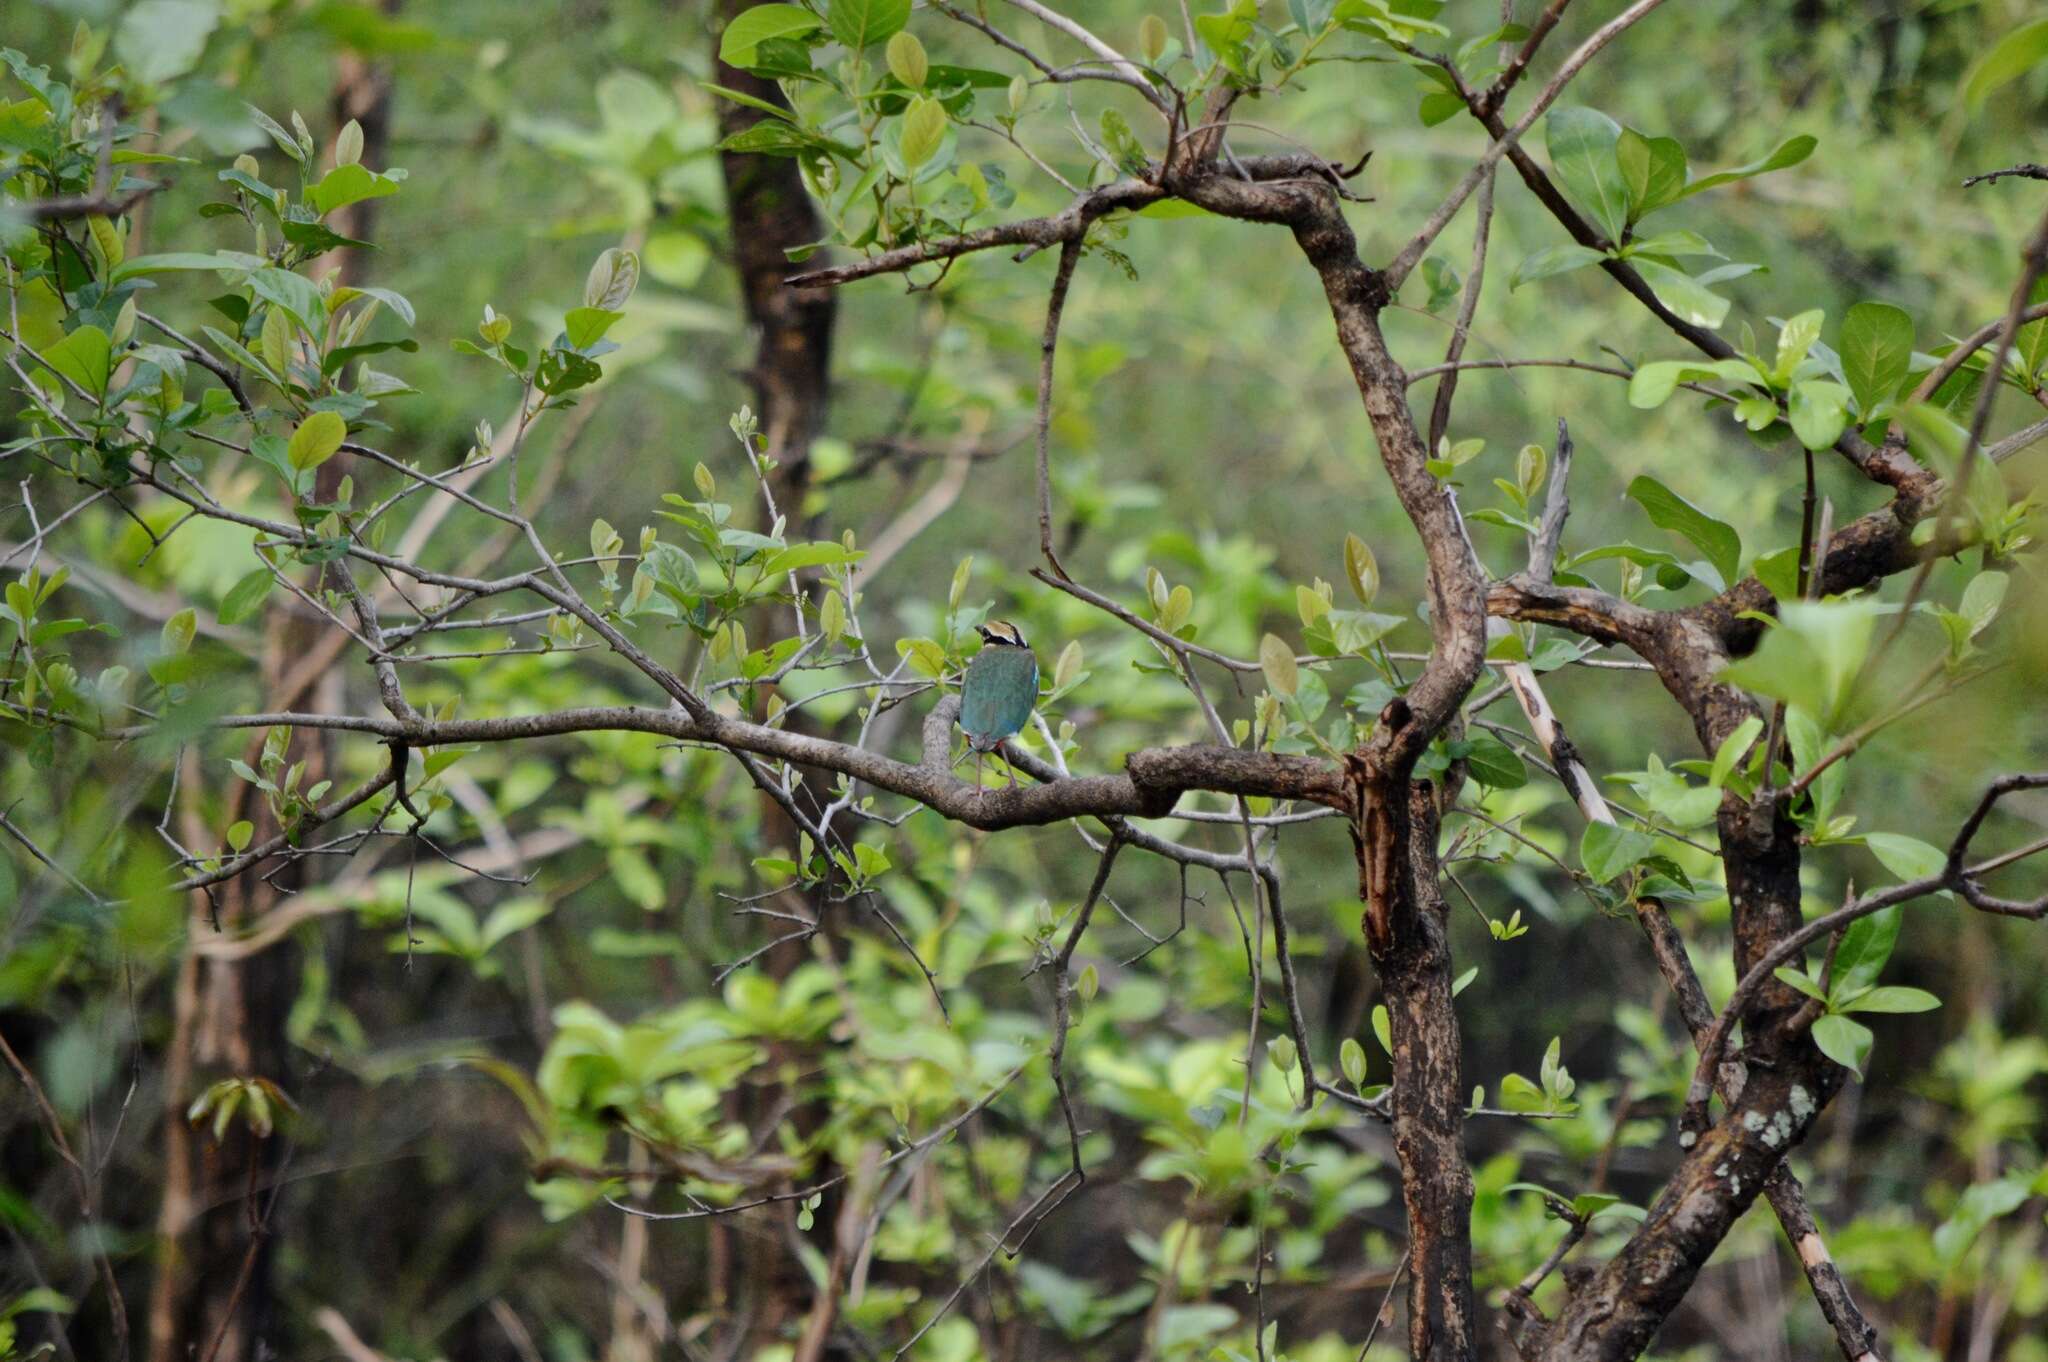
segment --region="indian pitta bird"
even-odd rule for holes
[[[1005,740],[1018,734],[1031,718],[1038,695],[1039,671],[1035,656],[1018,626],[1006,621],[992,620],[978,627],[984,646],[969,665],[963,678],[958,722],[976,756],[976,783],[979,788],[983,755],[1002,751]],[[1010,785],[1016,785],[1014,769],[1010,773]]]

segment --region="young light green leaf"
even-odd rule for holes
[[[1367,1072],[1367,1057],[1361,1044],[1354,1037],[1346,1037],[1340,1047],[1340,1066],[1347,1080],[1356,1088],[1362,1086]]]
[[[1347,579],[1355,595],[1362,605],[1370,607],[1375,599],[1380,583],[1380,575],[1375,555],[1369,546],[1355,534],[1347,534],[1344,547],[1344,560]]]
[[[346,424],[341,416],[331,411],[318,411],[307,416],[294,431],[287,447],[287,460],[293,468],[302,472],[318,467],[334,455],[346,439]]]
[[[167,656],[178,656],[187,652],[193,643],[196,633],[196,613],[190,606],[170,615],[160,630],[160,643],[163,654]]]
[[[1759,716],[1750,715],[1718,745],[1711,768],[1709,784],[1717,789],[1722,787],[1762,731],[1765,724]]]
[[[936,154],[943,142],[949,121],[943,105],[929,96],[920,96],[911,102],[903,115],[900,152],[904,166],[913,172]]]
[[[1139,50],[1147,62],[1156,64],[1164,53],[1169,36],[1167,27],[1163,19],[1156,14],[1148,13],[1140,22],[1138,33],[1139,37]]]
[[[1958,605],[1958,612],[1968,623],[1970,637],[1974,638],[1985,630],[1996,619],[2006,595],[2009,579],[2007,573],[1992,570],[1979,573],[1965,589]]]
[[[1774,382],[1781,387],[1789,383],[1796,369],[1819,339],[1825,315],[1821,309],[1812,309],[1787,319],[1780,328],[1773,372]]]
[[[636,288],[640,274],[639,257],[633,252],[617,248],[608,248],[598,256],[586,278],[583,300],[583,307],[613,312],[622,311]]]
[[[1191,615],[1193,603],[1192,589],[1186,583],[1175,586],[1167,596],[1164,607],[1159,611],[1158,625],[1170,633],[1177,633],[1187,622]]]
[[[904,28],[889,39],[885,49],[885,60],[892,75],[906,87],[923,90],[929,71],[929,58],[923,45],[916,35]]]
[[[351,165],[360,162],[364,147],[364,132],[358,120],[351,118],[336,135],[334,157],[336,165]]]
[[[1518,452],[1516,468],[1517,475],[1516,484],[1525,499],[1532,497],[1542,485],[1547,473],[1548,453],[1540,444],[1528,443]]]
[[[1262,639],[1259,651],[1261,667],[1270,691],[1284,699],[1292,699],[1298,692],[1300,681],[1299,670],[1292,650],[1286,642],[1275,635],[1268,633]]]
[[[1845,400],[1851,393],[1843,385],[1823,380],[1806,380],[1793,384],[1788,398],[1787,419],[1795,435],[1807,449],[1817,451],[1831,448],[1847,427],[1849,416]]]
[[[1080,678],[1084,659],[1083,647],[1079,639],[1071,641],[1064,647],[1056,660],[1053,677],[1054,689],[1063,690],[1073,684]]]

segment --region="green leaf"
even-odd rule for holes
[[[1810,309],[1786,320],[1780,327],[1773,371],[1775,385],[1782,387],[1790,382],[1797,368],[1819,339],[1825,316],[1821,309]]]
[[[110,284],[116,284],[132,278],[150,274],[180,271],[219,270],[238,268],[238,262],[233,259],[209,253],[172,252],[137,256],[128,259],[110,274]]]
[[[1768,630],[1754,653],[1722,670],[1721,679],[1769,697],[1783,700],[1808,715],[1825,730],[1836,731],[1833,725],[1850,700],[1852,688],[1868,651],[1878,603],[1863,599],[1847,601],[1782,601],[1777,625]]]
[[[1523,760],[1511,747],[1488,734],[1481,734],[1471,739],[1471,746],[1464,759],[1471,776],[1483,784],[1501,790],[1518,788],[1528,783],[1528,773]]]
[[[1778,601],[1794,599],[1798,596],[1798,571],[1799,547],[1795,545],[1758,556],[1752,561],[1751,571]]]
[[[43,360],[50,369],[68,379],[96,398],[104,397],[112,370],[112,345],[107,333],[96,326],[84,325],[42,351]]]
[[[1580,851],[1581,864],[1596,883],[1608,883],[1655,851],[1657,839],[1651,835],[1612,823],[1590,822],[1582,835]]]
[[[1604,252],[1575,244],[1559,244],[1540,249],[1525,257],[1517,266],[1510,277],[1510,289],[1517,289],[1526,283],[1598,264],[1608,258]]]
[[[1390,1016],[1387,1008],[1383,1005],[1375,1005],[1371,1015],[1371,1025],[1376,1038],[1386,1053],[1391,1056],[1393,1052],[1391,1038]]]
[[[1658,527],[1678,533],[1694,545],[1720,574],[1724,585],[1736,580],[1741,553],[1741,538],[1734,528],[1704,513],[1654,478],[1640,474],[1629,485],[1626,494],[1640,503]]]
[[[1621,1198],[1613,1194],[1597,1193],[1585,1193],[1572,1198],[1570,1205],[1574,1213],[1582,1220],[1588,1219],[1621,1205]]]
[[[1571,197],[1597,221],[1609,242],[1619,242],[1627,226],[1629,195],[1615,152],[1622,130],[1614,120],[1595,110],[1579,107],[1553,108],[1546,118],[1546,143],[1553,171]]]
[[[592,307],[579,307],[569,311],[564,317],[564,331],[571,346],[579,350],[586,350],[602,338],[614,324],[625,315],[621,312]]]
[[[294,432],[287,447],[286,457],[292,467],[301,472],[318,467],[334,455],[346,439],[346,425],[342,417],[331,411],[318,411],[309,415]]]
[[[1708,782],[1715,788],[1721,788],[1764,728],[1763,719],[1751,714],[1717,746]]]
[[[218,621],[226,626],[236,625],[256,615],[275,582],[269,568],[258,568],[238,580],[222,599],[218,612]]]
[[[307,191],[307,201],[323,216],[341,207],[361,201],[395,195],[404,176],[403,171],[374,172],[357,163],[336,166]]]
[[[836,566],[844,563],[856,561],[865,556],[864,551],[847,549],[843,544],[831,541],[816,541],[793,545],[774,551],[762,567],[763,576],[773,577],[790,571],[819,566]]]
[[[1827,1000],[1825,992],[1813,978],[1802,970],[1786,967],[1780,967],[1772,972],[1776,978],[1815,1000],[1823,1002]]]
[[[1893,876],[1903,882],[1939,875],[1946,863],[1946,852],[1918,838],[1898,833],[1872,832],[1862,838],[1869,849]]]
[[[1984,571],[1973,578],[1965,589],[1958,605],[1958,613],[1967,621],[1969,637],[1975,638],[1996,619],[2006,595],[2009,579],[2007,574],[1999,571]]]
[[[1799,164],[1809,157],[1817,145],[1815,137],[1803,134],[1789,139],[1762,160],[1729,170],[1711,174],[1690,182],[1677,197],[1681,199],[1718,186]]]
[[[1844,318],[1840,339],[1840,355],[1843,372],[1860,412],[1866,416],[1879,404],[1895,395],[1908,373],[1914,341],[1914,324],[1908,312],[1887,303],[1867,301],[1852,306]]]
[[[1868,1028],[1837,1014],[1828,1014],[1817,1019],[1812,1028],[1813,1038],[1818,1048],[1829,1058],[1855,1072],[1860,1078],[1874,1039],[1873,1033]]]
[[[1789,395],[1787,419],[1795,435],[1807,449],[1817,451],[1831,448],[1847,427],[1849,416],[1844,399],[1851,394],[1843,385],[1824,380],[1808,380],[1793,384]]]
[[[1261,667],[1270,691],[1284,699],[1291,699],[1297,694],[1300,683],[1299,669],[1291,648],[1286,642],[1275,635],[1268,633],[1262,639],[1259,651]]]
[[[720,41],[719,60],[731,66],[745,68],[752,66],[758,45],[766,40],[793,38],[817,29],[822,20],[799,5],[778,3],[759,5],[738,14],[726,27]]]
[[[1918,1013],[1937,1009],[1942,1006],[1942,1001],[1937,995],[1922,989],[1903,986],[1876,986],[1861,994],[1842,1003],[1839,1010],[1846,1012],[1875,1012],[1895,1014]]]
[[[1834,996],[1846,996],[1873,986],[1895,948],[1903,917],[1903,905],[1894,905],[1857,919],[1845,929],[1835,955],[1830,983]]]
[[[913,172],[928,161],[941,147],[950,122],[943,106],[936,98],[920,96],[911,102],[903,116],[900,152],[905,167]]]
[[[831,0],[827,8],[826,21],[834,37],[850,49],[857,51],[886,40],[905,27],[911,12],[912,0]]]
[[[1677,199],[1684,188],[1688,171],[1687,156],[1682,145],[1670,137],[1649,138],[1631,129],[1623,129],[1615,148],[1615,156],[1628,197],[1630,223]]]
[[[665,886],[658,873],[642,853],[633,847],[613,846],[607,853],[607,864],[618,887],[629,899],[644,911],[657,911],[663,906],[666,896]]]
[[[1361,605],[1370,607],[1375,599],[1380,583],[1380,573],[1375,556],[1369,546],[1355,534],[1347,534],[1344,547],[1344,560],[1347,579]]]
[[[1974,112],[1999,88],[2048,58],[2048,19],[2039,19],[2023,25],[2004,36],[1974,64],[1962,83],[1961,92],[1964,103]]]
[[[1640,237],[1630,242],[1627,250],[1630,255],[1725,258],[1722,252],[1698,233],[1687,229],[1673,229]]]
[[[1340,1066],[1346,1078],[1355,1087],[1362,1087],[1367,1071],[1367,1057],[1361,1044],[1354,1037],[1346,1037],[1340,1047]]]
[[[161,630],[160,641],[163,654],[167,656],[177,656],[185,653],[189,650],[196,635],[196,612],[188,607],[175,613],[167,619]]]
[[[1725,319],[1731,303],[1725,298],[1714,293],[1698,280],[1675,268],[1647,258],[1636,257],[1631,262],[1666,308],[1688,322],[1711,329],[1717,328]]]
[[[929,58],[923,45],[916,35],[904,29],[891,37],[886,45],[885,58],[890,73],[905,86],[915,89],[924,89],[930,70]]]
[[[113,48],[130,79],[143,84],[162,84],[185,74],[197,64],[220,18],[219,0],[141,0],[124,14],[113,36]]]
[[[325,301],[316,285],[302,276],[280,268],[266,267],[252,271],[247,278],[248,285],[259,299],[284,309],[309,336],[320,336],[327,317]]]

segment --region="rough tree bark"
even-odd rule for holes
[[[811,481],[811,446],[826,425],[829,400],[831,342],[837,309],[835,293],[796,291],[784,282],[796,270],[788,251],[817,241],[825,234],[793,159],[727,152],[719,158],[727,195],[728,235],[735,275],[756,340],[755,357],[745,374],[771,466],[764,485],[793,536],[802,536]],[[778,1339],[806,1297],[817,1297],[799,1343],[799,1362],[814,1362],[830,1333],[837,1291],[817,1291],[783,1240],[796,1233],[793,1208],[786,1213],[785,1236],[735,1239],[721,1222],[710,1229],[720,1270],[713,1294],[724,1298],[738,1281],[750,1279],[760,1294],[742,1351],[749,1353]],[[788,105],[777,83],[720,61],[715,65],[718,83],[782,108]],[[764,795],[759,804],[767,843],[797,849],[801,832],[781,806]],[[719,100],[720,132],[729,137],[772,115],[731,101]],[[797,965],[805,952],[798,942],[772,951],[763,966],[779,978]],[[715,26],[720,30],[754,0],[715,0]],[[771,1094],[755,1094],[755,1105],[766,1111],[778,1100]],[[752,626],[755,636],[766,637],[771,626],[763,619]]]

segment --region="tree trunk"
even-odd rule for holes
[[[185,1120],[190,1103],[212,1080],[229,1075],[265,1077],[291,1093],[285,1020],[297,990],[297,970],[287,950],[262,951],[242,959],[204,959],[188,948],[174,977],[173,1028],[166,1058],[164,1125],[165,1190],[157,1222],[157,1271],[149,1306],[149,1362],[247,1362],[275,1354],[271,1237],[251,1200],[253,1193],[269,1213],[276,1209],[271,1184],[283,1158],[284,1138],[258,1139],[238,1123],[219,1144]],[[331,630],[289,600],[273,606],[265,618],[262,687],[275,709],[336,708],[339,675],[328,668],[341,651]],[[347,51],[338,58],[331,113],[337,130],[353,118],[363,126],[365,161],[381,168],[388,141],[391,82],[388,70]],[[187,940],[191,943],[261,918],[304,880],[302,863],[291,863],[269,878],[242,876],[221,887],[217,903],[197,892],[188,910]],[[187,760],[184,783],[184,838],[196,850],[218,842],[218,829],[207,827],[199,800],[209,782],[196,760]],[[257,844],[279,831],[253,786],[236,783],[222,823],[246,817],[254,823]],[[304,738],[294,741],[286,760],[308,762],[301,789],[316,783],[329,763],[324,743]],[[344,235],[366,240],[374,205],[368,201],[337,210],[330,225]],[[337,457],[316,472],[315,500],[332,500],[349,461]],[[367,262],[359,249],[331,255],[344,282],[357,282]],[[263,738],[258,732],[243,755],[254,766]],[[398,0],[385,0],[385,12],[396,12]]]

